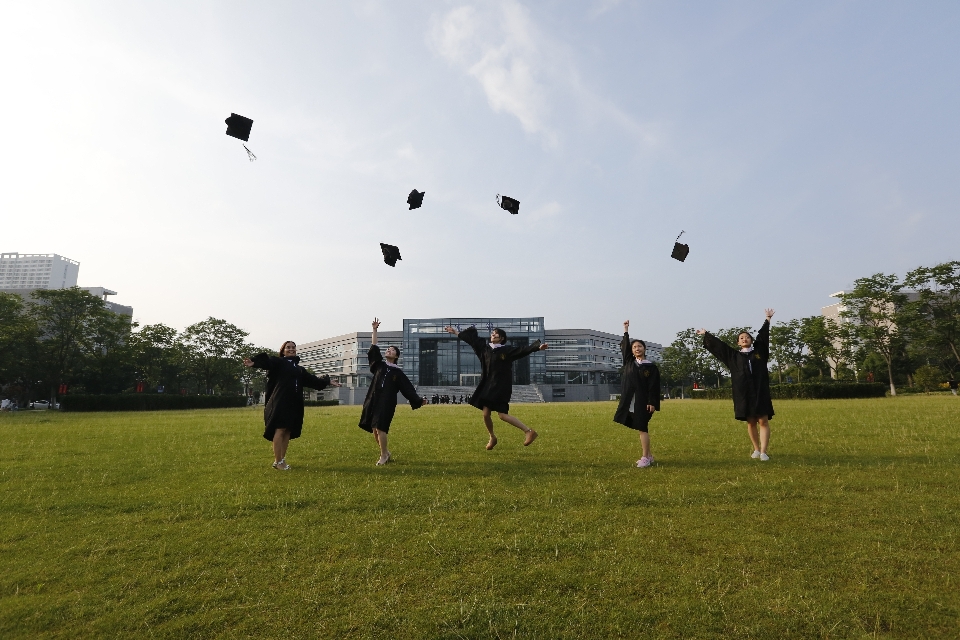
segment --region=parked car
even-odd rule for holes
[[[30,408],[37,409],[47,409],[51,408],[59,409],[59,403],[52,404],[46,400],[39,400],[30,403]]]

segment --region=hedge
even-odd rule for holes
[[[241,407],[247,406],[247,396],[228,396],[130,393],[130,394],[92,395],[79,394],[65,395],[60,400],[61,411],[139,411],[178,410]]]
[[[339,405],[339,400],[335,399],[333,400],[307,401],[304,401],[304,406],[307,407],[330,406],[335,406]]]
[[[828,399],[884,397],[889,389],[888,385],[881,383],[795,383],[797,384],[770,385],[771,399]],[[732,387],[725,387],[720,389],[712,389],[694,390],[691,397],[703,399],[732,399]]]

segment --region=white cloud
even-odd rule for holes
[[[541,137],[547,147],[555,147],[560,143],[562,127],[558,121],[561,117],[550,105],[578,107],[586,122],[604,122],[624,131],[644,146],[653,146],[662,137],[655,127],[639,122],[610,101],[585,85],[574,61],[574,54],[560,39],[552,37],[537,27],[528,10],[515,0],[504,0],[495,3],[459,6],[434,19],[429,41],[440,56],[479,82],[492,109],[516,117],[525,131]],[[598,15],[615,7],[619,1],[606,0],[597,4],[592,12]]]
[[[431,38],[433,46],[447,61],[461,68],[480,83],[494,112],[506,112],[516,117],[528,133],[541,135],[551,147],[558,142],[557,132],[549,125],[549,112],[543,76],[552,75],[543,52],[548,42],[536,29],[526,9],[516,2],[508,0],[499,4],[497,9],[480,11],[471,6],[460,6],[435,21]]]

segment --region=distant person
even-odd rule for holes
[[[769,419],[774,416],[769,384],[769,374],[767,366],[769,358],[769,336],[770,320],[775,313],[773,309],[765,309],[766,318],[755,340],[748,331],[738,334],[738,351],[703,329],[698,330],[697,335],[703,335],[703,345],[729,369],[732,381],[732,393],[736,420],[747,422],[749,435],[754,449],[751,457],[763,461],[769,460],[768,450],[770,435]]]
[[[948,380],[948,384],[951,391],[954,396],[958,396],[958,381],[954,377],[953,373],[950,373]]]
[[[507,333],[501,328],[492,328],[488,343],[479,337],[476,327],[471,327],[463,331],[458,331],[449,325],[445,330],[471,346],[481,362],[481,376],[480,381],[470,400],[471,405],[482,410],[484,423],[489,434],[489,439],[486,449],[491,451],[498,442],[494,432],[491,412],[496,412],[501,420],[520,429],[525,433],[524,446],[529,446],[538,436],[537,432],[529,428],[516,418],[509,414],[509,402],[512,396],[512,363],[537,351],[547,349],[548,345],[537,340],[533,344],[523,347],[506,345]]]
[[[321,390],[328,386],[340,387],[340,382],[330,380],[329,375],[318,378],[299,366],[300,359],[296,354],[296,344],[292,341],[285,341],[282,346],[278,357],[260,353],[243,361],[244,366],[267,370],[266,400],[264,412],[265,429],[263,437],[273,443],[274,459],[273,468],[285,471],[291,468],[285,461],[285,456],[290,440],[301,436],[304,413],[303,387]]]
[[[412,384],[397,363],[401,353],[397,347],[390,345],[382,356],[377,344],[380,322],[376,317],[372,323],[371,345],[368,351],[368,362],[373,378],[365,398],[359,424],[360,428],[373,434],[380,450],[380,457],[376,465],[383,466],[391,460],[391,454],[388,448],[388,433],[396,410],[398,393],[402,393],[414,410],[421,408],[425,402],[420,398]]]
[[[658,366],[645,358],[646,345],[643,340],[629,338],[629,320],[623,323],[625,333],[620,344],[623,362],[620,400],[613,421],[638,431],[641,443],[642,456],[636,463],[636,467],[643,468],[651,466],[655,460],[651,452],[648,424],[654,412],[660,410],[660,375]]]

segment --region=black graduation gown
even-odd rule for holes
[[[632,429],[644,430],[652,415],[646,408],[648,404],[660,411],[660,375],[658,367],[653,363],[638,365],[631,349],[629,334],[625,332],[621,344],[623,363],[620,401],[613,420]],[[629,411],[632,403],[634,404],[634,412]]]
[[[480,409],[487,407],[492,411],[503,413],[509,413],[509,402],[512,396],[512,363],[539,350],[540,344],[539,340],[525,347],[505,345],[495,349],[479,336],[475,326],[458,333],[458,338],[471,346],[481,362],[481,379],[469,402],[473,406]]]
[[[373,377],[364,401],[359,427],[371,433],[374,428],[388,433],[396,409],[398,392],[403,394],[415,411],[423,405],[423,401],[403,371],[397,367],[391,367],[385,362],[377,345],[372,345],[368,352],[369,367]]]
[[[264,411],[265,432],[263,437],[272,442],[276,429],[289,429],[292,439],[301,436],[304,412],[303,395],[303,387],[321,390],[330,384],[329,375],[318,378],[311,374],[298,364],[300,359],[297,355],[291,358],[270,356],[264,352],[253,356],[254,367],[267,370],[266,401]]]
[[[770,394],[768,365],[769,355],[769,320],[763,324],[756,337],[752,351],[745,353],[731,347],[709,332],[703,333],[703,346],[729,369],[732,381],[732,392],[736,419],[742,421],[752,417],[766,416],[773,419],[774,411]]]

